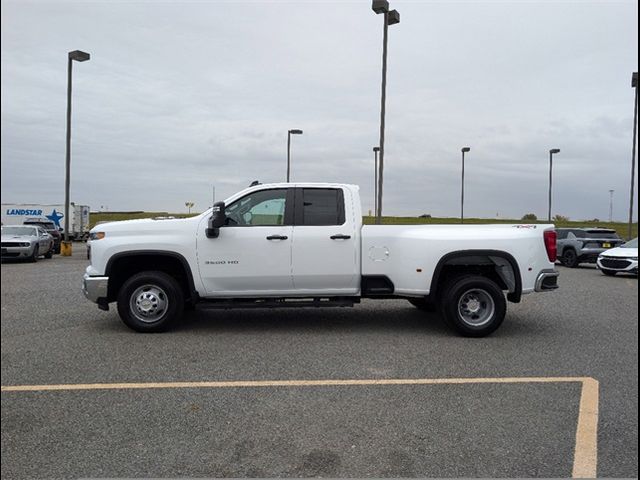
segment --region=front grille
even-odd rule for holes
[[[628,260],[624,259],[601,258],[600,262],[602,266],[606,268],[623,269],[629,266],[632,263]]]
[[[2,242],[1,245],[2,248],[11,247],[19,247],[22,245],[18,242]]]

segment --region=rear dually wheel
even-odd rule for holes
[[[491,334],[502,324],[506,314],[506,300],[500,287],[493,281],[483,276],[470,275],[454,278],[449,282],[441,298],[441,312],[446,321],[457,331],[464,336],[475,337],[481,337]]]

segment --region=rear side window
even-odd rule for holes
[[[565,239],[567,238],[568,232],[567,230],[557,230],[557,238],[558,240]]]
[[[300,225],[311,226],[336,225],[342,225],[345,221],[343,193],[341,189],[327,189],[305,188],[302,191],[302,212]]]

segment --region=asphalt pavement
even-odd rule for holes
[[[498,477],[570,477],[574,460],[581,389],[577,383],[339,385],[269,386],[268,381],[554,377],[592,377],[599,382],[597,474],[606,477],[638,477],[638,285],[635,276],[606,277],[591,266],[571,270],[559,266],[561,287],[557,292],[525,296],[521,304],[509,304],[506,322],[492,336],[480,339],[461,338],[444,326],[437,315],[421,313],[404,300],[365,301],[353,308],[281,310],[230,310],[189,312],[180,326],[165,334],[135,334],[121,323],[114,308],[105,313],[84,299],[80,291],[82,273],[87,264],[82,245],[75,244],[73,257],[56,257],[33,264],[2,263],[1,280],[2,386],[141,382],[266,381],[264,386],[211,388],[202,387],[15,392],[2,391],[2,478],[151,476],[268,477],[274,476],[371,477],[469,476]]]

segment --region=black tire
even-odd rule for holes
[[[461,335],[471,337],[484,337],[495,331],[502,323],[506,314],[506,300],[501,288],[493,281],[483,276],[469,275],[452,279],[445,287],[440,304],[441,312],[445,320]],[[466,302],[474,301],[472,308]],[[474,318],[477,314],[478,318]]]
[[[568,249],[563,252],[562,261],[563,265],[569,268],[574,268],[578,267],[579,263],[579,259],[574,249]]]
[[[617,272],[613,270],[603,269],[602,268],[600,269],[604,275],[611,276],[615,276]]]
[[[408,300],[413,306],[422,311],[431,312],[437,312],[437,307],[433,302],[429,302],[424,298],[412,298]]]
[[[51,259],[53,256],[53,247],[51,247],[44,256],[45,259]]]
[[[132,329],[139,332],[147,333],[167,331],[182,316],[184,308],[184,294],[178,282],[172,277],[164,272],[154,271],[145,271],[130,277],[122,286],[118,294],[117,303],[118,312],[123,322]]]
[[[39,247],[40,246],[36,245],[32,254],[28,259],[29,262],[34,263],[38,261],[39,251]]]

